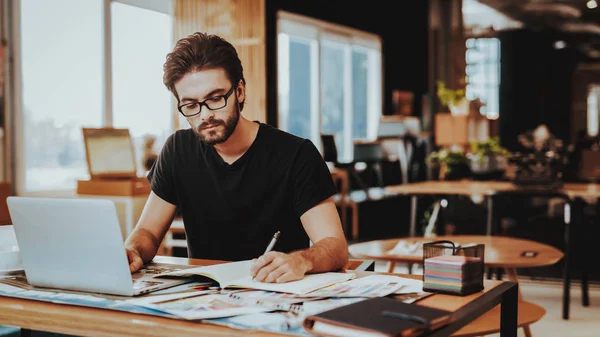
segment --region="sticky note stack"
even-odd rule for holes
[[[464,295],[476,292],[483,289],[483,267],[481,258],[451,255],[441,255],[425,259],[424,263],[423,284],[423,290],[433,292],[443,292]]]

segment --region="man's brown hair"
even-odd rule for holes
[[[233,86],[237,86],[240,80],[245,84],[242,65],[235,48],[226,40],[216,35],[210,35],[205,33],[197,32],[179,40],[172,52],[167,55],[163,68],[164,72],[163,78],[163,82],[168,89],[174,94],[179,102],[179,98],[174,86],[175,82],[179,81],[186,73],[208,69],[223,68]],[[239,102],[241,111],[245,102]]]

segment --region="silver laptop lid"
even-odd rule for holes
[[[21,253],[25,272],[29,283],[35,286],[66,289],[129,296],[133,295],[132,277],[129,271],[128,262],[124,249],[123,240],[114,203],[110,200],[19,197],[8,197],[7,203]]]

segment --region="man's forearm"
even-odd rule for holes
[[[346,242],[347,241],[332,237],[327,237],[314,244],[308,249],[292,253],[295,254],[300,254],[307,264],[306,269],[306,273],[314,273],[338,270],[344,268],[348,260],[348,250]]]
[[[153,259],[157,252],[160,245],[157,238],[154,237],[148,230],[141,228],[136,228],[128,237],[125,243],[125,247],[133,250],[137,252],[145,263],[149,262]]]

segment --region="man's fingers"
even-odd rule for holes
[[[129,249],[126,249],[126,254],[128,259],[130,271],[132,273],[138,270],[142,267],[143,263],[142,259],[141,258],[138,254],[133,251]]]
[[[283,264],[283,260],[281,259],[273,259],[268,265],[264,266],[260,269],[259,269],[254,277],[255,280],[260,282],[264,282],[269,274],[278,268]]]
[[[296,277],[292,271],[290,270],[278,277],[275,281],[275,283],[284,283],[297,280],[301,278],[300,277]]]
[[[267,276],[264,281],[264,282],[271,283],[275,282],[278,278],[284,274],[289,271],[289,266],[285,265],[281,265],[276,269],[267,275]]]
[[[265,266],[269,264],[276,258],[277,254],[276,252],[270,252],[264,255],[263,255],[256,260],[252,265],[250,273],[252,277],[256,276],[259,270],[260,270]]]
[[[137,271],[142,267],[143,263],[143,261],[138,257],[139,258],[134,258],[134,259],[129,265],[131,274]]]
[[[134,261],[135,254],[129,249],[126,249],[127,259],[128,257],[128,262],[131,263]]]

